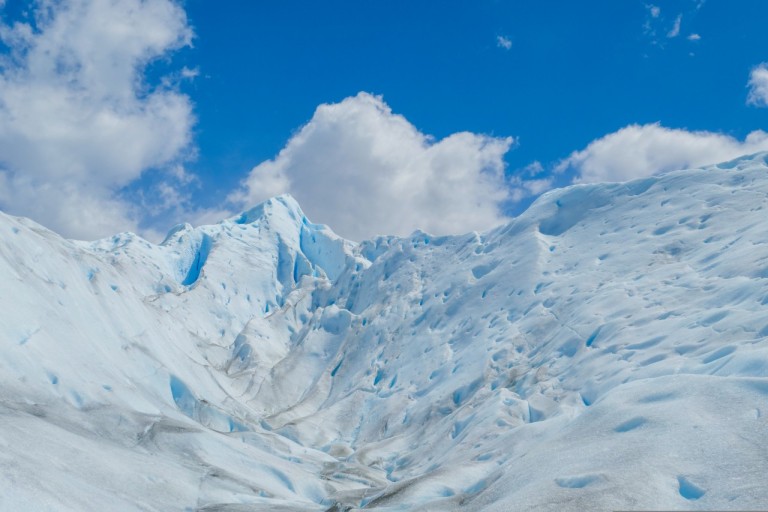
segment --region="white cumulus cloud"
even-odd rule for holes
[[[72,238],[94,238],[125,229],[136,229],[140,213],[136,207],[117,197],[118,190],[136,180],[147,169],[173,165],[189,146],[194,119],[190,100],[170,87],[148,85],[143,78],[146,64],[190,43],[192,36],[184,10],[172,0],[38,0],[33,4],[31,21],[0,25],[0,37],[11,53],[0,63],[0,207],[7,212],[30,217]]]
[[[743,141],[720,133],[667,128],[657,124],[631,125],[591,142],[584,150],[574,152],[557,167],[560,172],[570,168],[576,172],[575,182],[625,181],[667,171],[695,167],[727,161],[743,155],[768,150],[768,133],[761,130],[752,131]]]
[[[747,103],[757,106],[764,107],[768,107],[768,63],[762,63],[751,70],[748,86],[749,88]]]
[[[295,197],[312,220],[328,224],[342,236],[358,240],[381,234],[408,235],[417,228],[440,235],[487,229],[506,220],[500,205],[511,197],[504,176],[504,156],[514,142],[512,138],[499,138],[465,132],[456,133],[438,141],[422,133],[402,116],[393,113],[380,97],[361,93],[335,104],[325,104],[318,107],[311,120],[296,133],[276,157],[255,167],[244,182],[242,188],[229,197],[239,208],[246,208],[276,194],[289,193]]]

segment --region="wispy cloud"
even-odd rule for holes
[[[681,35],[682,23],[684,15],[693,17],[694,19],[700,6],[698,3],[695,10],[688,10],[678,13],[670,23],[670,19],[662,14],[662,10],[658,6],[651,4],[646,4],[647,15],[643,24],[643,32],[649,39],[651,44],[661,49],[666,48],[668,39],[673,39],[677,38]],[[685,38],[690,41],[698,41],[702,37],[697,33],[691,33]],[[686,26],[691,24],[687,21]]]
[[[748,84],[749,91],[746,103],[760,107],[768,107],[768,63],[761,63],[761,64],[753,68],[750,74],[750,78]]]
[[[657,31],[656,27],[658,24],[658,18],[660,17],[661,11],[660,7],[652,4],[646,4],[645,6],[647,13],[646,18],[643,24],[643,31],[646,36],[650,37],[653,44],[658,44],[656,39],[657,35]]]
[[[381,97],[361,93],[339,103],[320,105],[311,120],[292,137],[275,159],[261,163],[253,169],[241,188],[229,197],[239,208],[246,208],[276,194],[291,193],[314,221],[330,224],[340,235],[359,240],[379,234],[407,235],[418,228],[437,234],[457,233],[490,228],[506,219],[501,205],[510,198],[504,175],[504,156],[513,144],[513,138],[499,138],[465,132],[457,133],[437,141],[422,133],[402,116],[393,113]]]
[[[534,161],[511,175],[509,179],[510,193],[510,198],[511,202],[518,202],[531,197],[539,195],[553,187],[554,179],[551,175],[548,175],[548,170],[540,161]]]
[[[507,37],[499,35],[498,37],[497,35],[497,46],[506,50],[510,50],[512,47],[512,40]]]
[[[677,37],[680,33],[682,18],[682,14],[678,14],[678,16],[676,17],[672,27],[667,33],[667,38],[673,38]]]
[[[768,150],[768,133],[758,130],[751,132],[743,141],[720,133],[667,128],[657,124],[631,125],[591,142],[585,149],[574,152],[557,166],[557,171],[562,172],[569,169],[576,173],[575,182],[623,181],[652,175],[661,172],[718,163],[744,155]]]
[[[541,162],[537,160],[526,166],[523,170],[524,175],[530,177],[534,177],[538,176],[544,172],[545,172],[545,167],[541,163]]]

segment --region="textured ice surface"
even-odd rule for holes
[[[292,198],[281,196],[212,227],[177,226],[159,246],[127,233],[93,243],[70,242],[30,221],[0,214],[0,510],[466,510],[761,509],[768,501],[768,257],[768,166],[762,154],[721,165],[622,184],[581,185],[547,193],[512,223],[486,233],[436,238],[420,231],[407,238],[383,237],[355,245],[308,221]]]

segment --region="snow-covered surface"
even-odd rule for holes
[[[0,510],[473,510],[768,509],[768,167],[765,153],[726,164],[622,184],[581,185],[548,193],[512,223],[486,233],[447,237],[416,233],[408,238],[385,237],[355,245],[308,221],[290,196],[278,197],[219,225],[175,228],[159,246],[127,233],[93,243],[68,241],[28,220],[0,215]]]

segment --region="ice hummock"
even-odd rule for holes
[[[107,510],[412,510],[757,509],[766,503],[768,376],[768,230],[764,229],[768,182],[766,153],[723,164],[620,184],[580,185],[547,193],[520,217],[490,232],[438,238],[419,231],[408,237],[382,237],[356,245],[338,237],[327,227],[311,223],[291,196],[281,196],[213,226],[174,228],[159,246],[127,233],[89,244],[67,241],[33,222],[0,214],[0,334],[4,343],[0,356],[0,447],[0,509]]]

